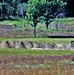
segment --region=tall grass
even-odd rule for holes
[[[71,50],[67,51],[69,50],[56,50],[58,51],[54,50],[37,50],[23,49],[0,49],[0,55],[19,55],[32,56],[37,56],[44,55],[42,56],[47,55],[69,55],[74,54],[74,51],[69,51]]]
[[[56,65],[55,68],[49,69],[0,69],[0,75],[74,75],[74,67],[67,65],[68,66],[58,68]]]

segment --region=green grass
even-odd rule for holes
[[[17,20],[8,20],[0,21],[0,24],[4,24],[13,25],[15,24],[19,26],[23,26],[23,20],[21,19]],[[74,18],[60,18],[59,20],[58,18],[58,23],[61,24],[73,24],[74,26]],[[54,23],[54,22],[53,21],[53,23]]]
[[[10,38],[6,40],[13,41],[29,41],[39,43],[44,43],[42,44],[46,43],[44,44],[53,43],[70,43],[72,39],[73,41],[74,39],[74,38]]]
[[[59,30],[57,31],[55,27],[56,21],[54,21],[50,23],[52,25],[48,27],[50,28],[48,30],[46,29],[46,25],[43,23],[39,23],[37,27],[37,29],[43,31],[48,32],[60,32],[64,29],[59,29],[61,28],[57,29]],[[61,27],[61,25],[67,26],[74,27],[74,18],[60,18],[59,17],[58,22],[59,27],[60,27]],[[67,32],[66,30],[65,32]]]
[[[74,41],[74,38],[4,38],[0,37],[0,42],[5,41],[3,40],[16,41],[28,41],[38,43],[42,43],[40,44],[44,43],[42,44],[55,43],[66,43],[64,44],[70,43],[73,39]]]
[[[1,42],[7,39],[7,38],[0,37],[0,42]]]
[[[24,28],[23,20],[21,19],[17,20],[8,20],[0,21],[0,24],[11,25],[13,25],[13,28],[15,23],[18,27],[22,27],[23,29],[22,28],[23,32],[27,31],[27,29],[32,30],[33,30],[33,26],[32,28],[30,24],[25,24],[25,26]],[[37,27],[37,31],[39,31],[39,30],[44,32],[42,33],[46,32],[44,33],[51,33],[49,32],[53,33],[51,32],[62,32],[62,30],[64,30],[64,32],[69,32],[64,29],[59,29],[61,28],[58,29],[58,31],[56,30],[55,25],[56,24],[54,20],[51,24],[51,29],[49,25],[49,29],[47,31],[46,26],[44,22],[42,23],[38,23]],[[74,18],[59,18],[58,21],[58,25],[61,25],[59,27],[61,26],[62,25],[73,27],[74,27]],[[30,36],[28,37],[30,37],[34,36],[32,35]],[[38,37],[43,37],[39,35]],[[25,21],[25,23],[26,23],[26,22]],[[14,32],[15,34],[15,31]]]
[[[74,18],[61,18],[59,19],[58,20],[58,24],[63,24],[68,25],[66,24],[70,25],[74,25]],[[52,22],[53,24],[55,23],[53,22]]]
[[[0,49],[0,55],[22,55],[29,56],[33,56],[46,55],[67,55],[74,54],[74,51],[69,51],[71,50],[65,51],[67,50],[37,50],[23,49]]]
[[[23,20],[21,19],[19,20],[8,20],[0,21],[0,24],[11,25],[17,24],[15,25],[19,26],[23,26]]]

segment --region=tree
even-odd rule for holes
[[[58,18],[62,18],[65,17],[66,11],[66,4],[68,4],[64,1],[62,0],[58,0],[56,1],[55,2],[55,8],[56,6],[57,10],[54,9],[55,12],[54,17],[56,22],[55,26],[56,24],[56,30],[58,30]]]
[[[34,29],[34,37],[36,37],[36,29],[38,22],[44,21],[46,25],[47,30],[48,29],[48,25],[53,21],[54,21],[54,20],[59,13],[65,11],[63,10],[64,8],[65,3],[61,0],[49,0],[51,1],[45,0],[29,0],[28,3],[26,13],[26,18],[30,24]]]
[[[0,12],[1,16],[0,14],[2,20],[3,19],[12,19],[17,17],[18,20],[19,17],[23,17],[25,12],[25,5],[27,1],[25,0],[1,0],[0,3]]]
[[[41,12],[40,19],[41,20],[43,20],[45,22],[47,30],[49,25],[52,21],[53,21],[58,18],[59,14],[65,12],[65,9],[66,3],[61,0],[52,0],[50,1],[46,1],[46,2],[42,4],[37,4],[40,6],[37,6],[37,10],[38,8],[39,10],[39,15]],[[56,23],[56,28],[58,31],[58,27]],[[40,8],[41,9],[39,9],[39,8]],[[57,22],[57,21],[56,20],[56,22]]]
[[[2,3],[0,3],[0,17],[2,17]]]
[[[26,11],[26,18],[31,26],[34,28],[34,37],[36,37],[36,28],[39,21],[39,15],[40,17],[39,13],[39,10],[37,10],[36,5],[37,5],[42,2],[47,1],[45,0],[29,0],[28,3]]]

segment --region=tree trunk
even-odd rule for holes
[[[56,24],[56,29],[58,32],[58,24]]]
[[[1,20],[2,18],[2,8],[1,10]]]
[[[34,26],[34,38],[36,38],[36,26]]]
[[[48,30],[48,25],[49,25],[48,21],[46,21],[46,27]]]
[[[58,32],[58,16],[56,19],[56,29]]]

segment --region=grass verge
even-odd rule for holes
[[[74,51],[66,50],[68,51],[64,50],[36,50],[22,49],[0,49],[0,55],[19,55],[30,56],[34,56],[47,55],[73,55],[74,53]]]
[[[10,38],[6,40],[13,41],[29,41],[33,42],[46,44],[51,43],[67,43],[65,44],[72,42],[70,41],[74,40],[74,38]]]

